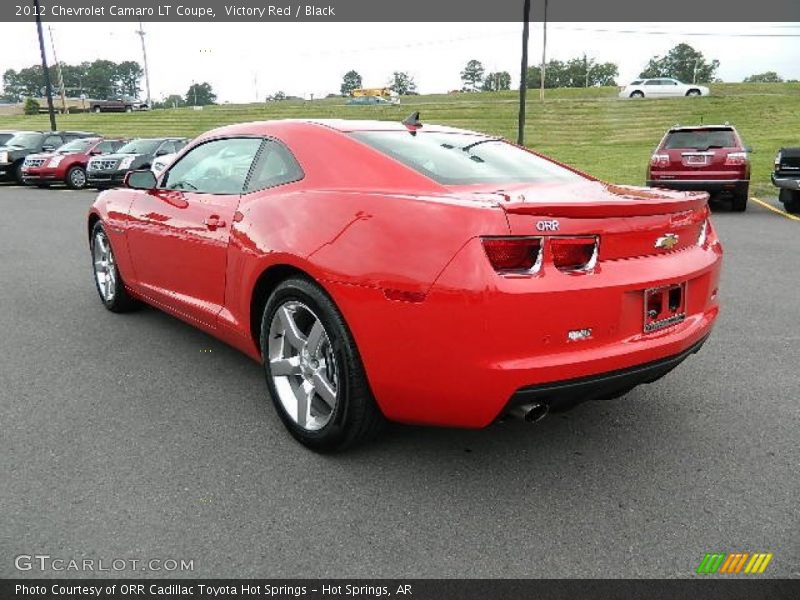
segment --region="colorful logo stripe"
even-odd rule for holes
[[[765,572],[767,566],[773,557],[773,553],[759,553],[740,552],[736,553],[707,553],[697,568],[696,573],[701,574],[737,574],[741,573],[750,574],[760,574]]]

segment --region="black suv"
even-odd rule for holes
[[[128,171],[142,169],[149,169],[154,159],[159,156],[176,153],[188,143],[188,138],[141,138],[130,141],[113,154],[108,154],[95,157],[88,162],[87,169],[87,177],[88,185],[100,189],[122,185],[125,176]]]
[[[786,211],[790,213],[796,214],[800,213],[800,147],[794,147],[792,148],[782,148],[778,153],[775,159],[774,170],[772,176],[772,181],[775,186],[780,188],[779,197],[779,201],[784,204]]]
[[[14,180],[18,183],[23,184],[22,167],[25,157],[32,153],[50,152],[68,142],[87,137],[97,137],[97,133],[66,131],[50,131],[46,132],[34,131],[20,131],[5,141],[4,145],[0,146],[0,180]]]

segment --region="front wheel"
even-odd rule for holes
[[[129,113],[133,112],[133,108],[130,106],[126,106],[125,108],[125,112],[128,113]]]
[[[640,91],[635,91],[630,94],[630,98],[644,98],[644,93]]]
[[[321,288],[305,278],[292,278],[280,283],[267,300],[261,323],[261,348],[269,394],[282,421],[294,438],[315,451],[333,451],[343,449],[375,437],[383,422],[383,417],[372,396],[355,343],[340,312]]]
[[[93,111],[93,112],[97,114],[102,112],[102,110],[100,106],[96,106],[92,109]]]
[[[99,296],[105,307],[112,312],[125,312],[135,309],[139,303],[128,294],[121,277],[115,260],[114,253],[102,222],[99,221],[93,226],[90,247],[93,263],[94,279]]]
[[[70,168],[66,176],[65,182],[69,188],[77,190],[85,188],[87,184],[87,180],[85,170],[80,166],[77,165]]]

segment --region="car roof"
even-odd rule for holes
[[[378,120],[332,119],[321,118],[317,119],[307,118],[305,119],[285,119],[249,122],[226,126],[207,132],[198,138],[206,139],[210,137],[229,135],[262,135],[273,127],[306,129],[310,128],[323,127],[344,133],[363,131],[390,131],[407,132],[408,128],[398,120],[386,121]],[[422,132],[456,133],[486,137],[491,137],[486,134],[469,130],[428,123],[423,123]]]
[[[679,126],[675,126],[669,129],[669,132],[687,131],[706,130],[735,130],[735,126],[728,124],[722,124],[720,125],[695,125]]]

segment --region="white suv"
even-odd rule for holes
[[[649,79],[638,79],[621,89],[618,97],[625,98],[663,97],[674,96],[707,96],[710,92],[708,87],[695,84],[686,84],[671,78],[651,78]]]

